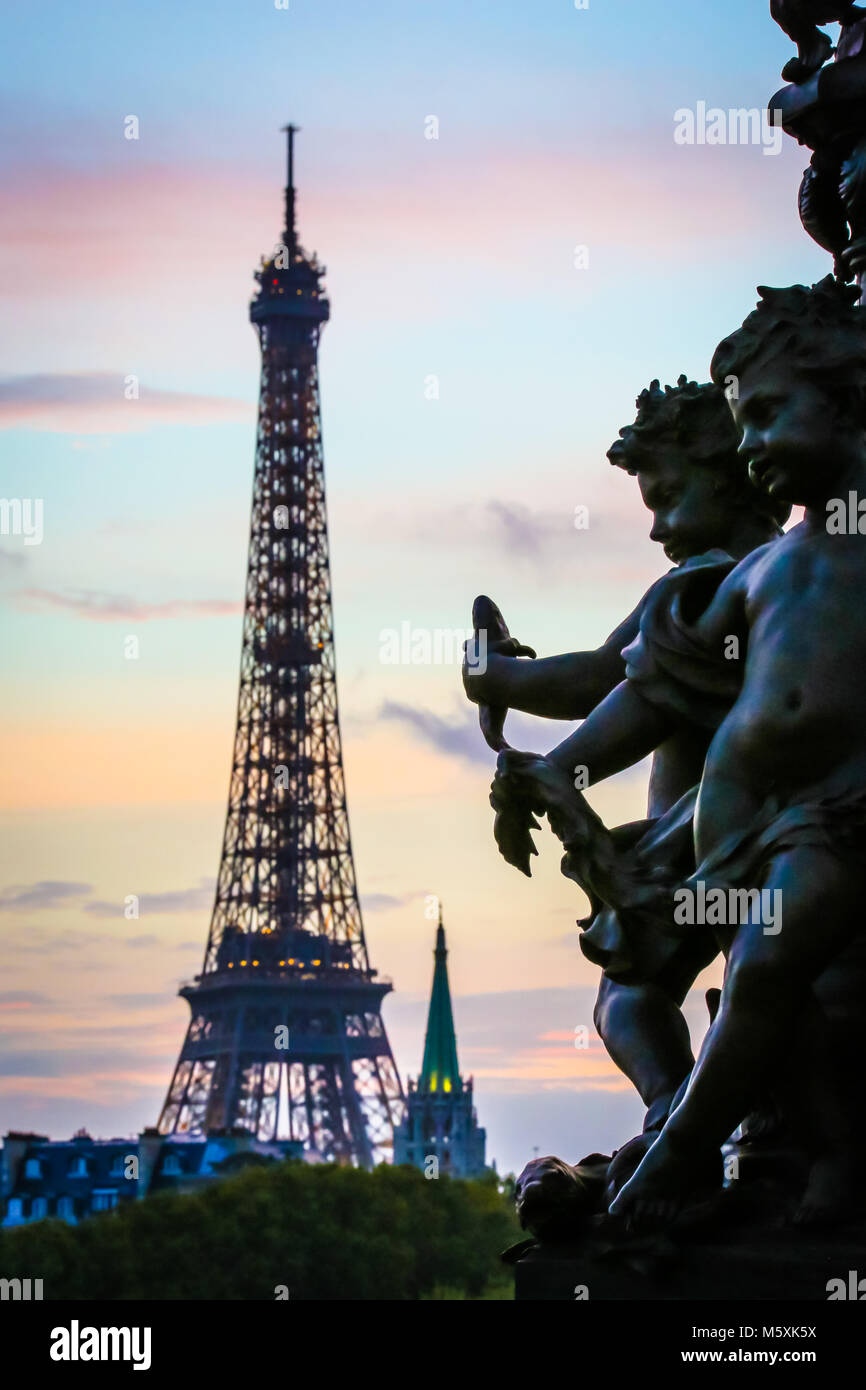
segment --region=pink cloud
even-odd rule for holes
[[[94,434],[139,431],[160,425],[206,425],[219,422],[251,420],[255,412],[253,404],[238,400],[153,389],[122,373],[87,372],[33,375],[0,380],[0,428],[20,427],[79,434]]]
[[[160,603],[143,603],[129,597],[89,591],[76,591],[61,593],[36,588],[18,591],[15,596],[23,606],[46,609],[58,608],[73,612],[80,617],[100,622],[121,621],[148,621],[158,619],[233,616],[243,611],[243,602],[236,600],[211,599],[191,600],[171,600]]]
[[[395,272],[418,263],[451,262],[456,275],[520,260],[527,283],[549,267],[547,246],[559,244],[567,258],[575,241],[628,251],[630,259],[644,255],[706,257],[706,244],[790,231],[791,207],[768,192],[768,184],[788,180],[785,156],[770,161],[753,147],[683,148],[674,145],[672,120],[670,144],[658,135],[620,147],[503,151],[502,146],[465,147],[456,154],[443,147],[404,157],[370,177],[369,169],[339,168],[325,185],[313,170],[301,193],[300,222],[303,239],[343,266],[374,262]],[[6,187],[0,231],[8,249],[0,293],[29,299],[99,291],[139,302],[144,288],[159,284],[168,318],[182,305],[187,311],[224,298],[227,286],[254,289],[249,276],[259,252],[270,252],[281,227],[279,180],[243,167],[144,164],[135,150],[126,165],[91,173],[49,167],[13,175]]]
[[[28,299],[92,287],[114,292],[128,286],[131,300],[139,298],[144,284],[151,284],[156,270],[162,283],[185,283],[194,299],[208,289],[214,265],[224,263],[226,248],[238,226],[248,225],[251,194],[249,175],[242,170],[216,172],[130,162],[125,171],[111,166],[94,174],[49,167],[11,177],[0,229],[7,251],[5,276],[0,284],[3,293]],[[244,252],[243,246],[231,248],[232,260]],[[267,196],[263,185],[257,197]]]

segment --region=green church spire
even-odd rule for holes
[[[447,968],[447,952],[440,904],[434,956],[435,963],[422,1069],[418,1084],[418,1092],[436,1094],[459,1092],[463,1089],[459,1073],[454,1025]]]

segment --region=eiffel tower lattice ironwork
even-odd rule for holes
[[[249,309],[263,353],[237,722],[226,825],[213,915],[202,973],[180,990],[192,1017],[158,1125],[164,1135],[242,1130],[261,1140],[302,1140],[306,1154],[367,1166],[392,1156],[394,1126],[404,1115],[403,1092],[381,1016],[381,1004],[392,985],[370,968],[356,883],[345,792],[337,698],[317,357],[320,332],[330,313],[323,285],[324,267],[301,249],[295,231],[294,127],[289,125],[285,229],[282,242],[256,275],[260,288]]]

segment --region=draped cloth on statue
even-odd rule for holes
[[[694,558],[664,577],[653,587],[642,612],[638,637],[621,653],[626,662],[626,677],[648,702],[699,727],[714,729],[722,722],[740,692],[742,662],[725,658],[723,651],[711,651],[695,633],[694,623],[712,600],[720,584],[736,566],[735,560],[719,549]]]
[[[816,846],[840,853],[866,847],[866,788],[835,785],[830,779],[806,790],[790,803],[771,795],[752,819],[732,833],[695,868],[693,822],[698,787],[691,789],[664,816],[617,828],[610,835],[617,848],[616,870],[595,875],[580,847],[567,847],[562,872],[578,881],[589,894],[593,912],[582,924],[581,949],[586,957],[603,968],[611,978],[627,981],[659,980],[675,960],[679,966],[686,951],[701,966],[713,958],[718,947],[707,927],[675,925],[673,918],[673,892],[678,887],[760,888],[767,866],[775,855],[796,846]],[[742,662],[726,660],[722,651],[708,649],[696,634],[694,624],[736,562],[718,550],[688,562],[655,585],[642,614],[638,638],[624,650],[627,677],[651,704],[703,728],[716,729],[739,694]]]
[[[775,856],[794,847],[810,846],[845,855],[855,849],[866,850],[866,788],[837,789],[814,787],[809,795],[783,805],[777,796],[768,797],[752,822],[737,830],[705,857],[684,886],[695,888],[699,881],[707,887],[760,887],[766,868]]]
[[[562,864],[563,873],[579,882],[591,899],[592,914],[577,925],[581,927],[580,946],[585,958],[602,967],[612,979],[627,982],[663,981],[666,971],[675,966],[679,975],[691,960],[696,973],[717,954],[718,946],[711,932],[700,926],[680,927],[673,922],[673,893],[694,870],[693,820],[697,786],[685,794],[663,817],[641,821],[611,831],[621,856],[616,877],[612,877],[604,899],[592,889],[592,876],[574,862],[575,852],[568,848]]]
[[[695,872],[693,822],[698,789],[696,785],[663,816],[620,827],[611,832],[621,856],[607,887],[594,892],[598,880],[569,846],[562,865],[563,874],[576,879],[589,894],[593,911],[581,924],[580,944],[584,955],[618,981],[660,981],[675,962],[677,973],[690,964],[698,971],[716,956],[718,946],[711,932],[703,926],[678,927],[673,920],[673,891]],[[716,729],[739,694],[741,663],[709,651],[694,632],[694,623],[737,562],[717,549],[687,562],[654,584],[643,610],[638,637],[623,652],[627,677],[650,703],[701,728]]]
[[[718,549],[696,558],[663,578],[654,588],[642,616],[638,637],[624,652],[627,677],[649,702],[676,715],[685,715],[692,723],[714,729],[722,721],[739,694],[743,661],[727,660],[722,651],[708,649],[695,633],[694,623],[707,606],[724,578],[736,566],[733,559]],[[700,880],[708,886],[759,886],[761,870],[775,854],[801,844],[844,851],[863,844],[866,824],[866,788],[837,782],[832,776],[798,793],[792,801],[769,796],[751,822],[742,826],[715,848],[689,877],[692,888]],[[682,802],[656,824],[659,849],[664,851],[664,826],[671,816],[682,819]]]

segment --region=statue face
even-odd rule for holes
[[[750,478],[761,490],[795,504],[822,504],[833,488],[833,480],[863,458],[864,435],[860,424],[847,419],[836,400],[817,383],[795,372],[780,354],[769,364],[751,363],[740,378],[738,397],[729,403],[743,435],[739,453],[747,463]]]
[[[669,560],[675,565],[715,547],[725,547],[733,520],[732,506],[725,489],[720,489],[718,476],[709,468],[697,466],[678,454],[676,447],[672,447],[659,462],[646,472],[638,470],[637,477],[644,504],[654,514],[650,538],[662,545]]]

